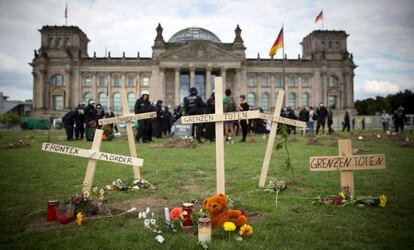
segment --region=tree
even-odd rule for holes
[[[8,112],[4,114],[3,115],[0,119],[0,122],[7,125],[7,126],[16,125],[20,123],[20,118],[17,112]]]
[[[384,110],[389,113],[391,113],[398,109],[401,106],[405,108],[405,114],[414,114],[414,93],[408,89],[403,92],[401,91],[395,94],[391,94],[386,97],[377,96],[375,99],[371,98],[368,98],[364,100],[357,100],[355,103],[355,107],[360,115],[374,115],[379,113]]]

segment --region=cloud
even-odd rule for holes
[[[384,96],[390,94],[394,94],[400,90],[399,86],[388,81],[369,80],[365,80],[363,85],[360,85],[356,86],[355,91],[357,96],[362,96],[360,97],[369,96]]]
[[[10,72],[16,70],[17,62],[16,58],[13,57],[2,53],[0,53],[0,72]]]
[[[268,0],[233,0],[229,1],[217,0],[204,1],[200,0],[178,0],[174,1],[162,0],[143,1],[129,0],[116,1],[110,0],[70,0],[68,11],[68,24],[79,26],[87,35],[91,41],[89,45],[89,55],[96,51],[98,57],[103,56],[106,46],[113,56],[121,56],[124,50],[127,56],[134,57],[139,50],[141,56],[150,57],[152,52],[151,48],[156,34],[155,29],[160,21],[164,29],[164,39],[168,40],[177,31],[192,26],[200,26],[213,32],[224,42],[233,42],[235,25],[240,24],[246,48],[246,55],[250,58],[256,58],[258,52],[262,58],[268,58],[267,53],[284,22],[286,52],[289,58],[296,58],[301,51],[300,40],[315,29],[320,29],[320,24],[314,24],[314,17],[324,8],[325,24],[326,29],[345,30],[348,34],[348,49],[354,56],[354,60],[358,67],[355,73],[355,91],[357,99],[361,96],[368,97],[379,93],[364,89],[367,82],[376,79],[398,86],[401,90],[405,88],[414,89],[414,3],[410,0],[393,1],[389,0],[310,1]],[[14,73],[16,85],[10,84],[11,79],[0,78],[0,90],[14,99],[23,99],[32,98],[28,92],[17,91],[24,85],[26,89],[31,89],[32,83],[31,68],[27,63],[33,59],[33,49],[40,49],[40,34],[38,30],[44,25],[64,25],[64,11],[66,2],[53,0],[32,1],[18,0],[2,0],[0,4],[0,32],[3,36],[0,40],[0,72]],[[281,57],[280,51],[276,57]]]

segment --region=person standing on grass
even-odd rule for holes
[[[205,124],[206,132],[206,137],[208,141],[213,142],[215,139],[215,123],[207,123]],[[206,110],[207,114],[214,114],[215,112],[215,91],[213,90],[210,97],[207,101],[206,106],[207,104]]]
[[[95,102],[92,98],[88,101],[88,105],[85,109],[85,115],[86,133],[86,137],[87,141],[93,141],[94,137],[95,130],[97,126],[98,116],[97,112],[95,108]]]
[[[75,126],[77,112],[73,110],[71,110],[64,115],[62,119],[62,122],[66,132],[68,142],[69,141],[73,141],[74,129],[74,124]]]
[[[202,98],[198,95],[198,91],[195,87],[191,87],[190,90],[190,94],[189,96],[184,98],[184,109],[185,115],[198,115],[202,114],[203,106],[203,102]],[[194,132],[196,138],[199,143],[202,143],[201,139],[202,131],[203,124],[199,123],[201,124],[192,124],[192,135],[194,138]]]
[[[240,125],[242,129],[242,137],[241,142],[246,142],[246,138],[249,131],[248,128],[248,120],[246,119],[242,120],[240,120]],[[244,95],[240,95],[240,103],[239,110],[242,111],[247,111],[249,110],[249,106],[247,102],[246,101],[246,96]]]
[[[320,104],[316,111],[317,117],[317,124],[316,133],[318,136],[319,132],[319,130],[322,126],[322,134],[324,134],[325,125],[327,116],[328,116],[328,112],[326,108],[323,103],[320,103]]]
[[[76,119],[75,136],[76,140],[83,140],[85,132],[85,113],[84,115],[85,109],[85,103],[83,102],[81,102],[76,109]]]
[[[304,122],[307,123],[309,122],[309,113],[310,113],[306,107],[304,105],[301,110],[299,112],[299,120]],[[304,131],[306,131],[306,128],[303,128]]]
[[[139,142],[141,138],[144,144],[145,143],[149,142],[151,138],[151,119],[144,119],[138,121],[138,130],[136,135],[135,140]],[[153,108],[149,99],[149,91],[145,90],[141,91],[141,96],[138,100],[137,98],[134,108],[134,113],[136,114],[149,112],[153,111]]]
[[[331,134],[335,131],[332,129],[333,119],[333,109],[334,108],[330,107],[328,109],[327,121],[328,129],[328,133]]]
[[[314,134],[314,123],[317,119],[317,116],[315,110],[314,111],[313,107],[309,107],[309,119],[307,123],[307,126],[309,129],[310,134]]]
[[[398,135],[399,131],[403,132],[404,130],[404,126],[407,121],[407,120],[406,116],[404,112],[404,109],[401,105],[394,113],[393,117],[392,118],[394,122],[395,130]]]
[[[388,131],[389,127],[390,117],[386,111],[384,110],[383,110],[380,116],[380,120],[383,126],[383,131],[386,132]]]
[[[223,99],[223,110],[225,113],[228,112],[235,112],[237,108],[235,99],[232,97],[232,93],[230,89],[226,89],[225,92],[225,96]],[[234,121],[225,121],[224,123],[226,140],[228,144],[233,144],[234,142],[232,137],[234,136]]]
[[[347,110],[345,110],[343,125],[342,131],[344,132],[345,130],[346,128],[348,133],[349,131],[350,133],[350,116]]]

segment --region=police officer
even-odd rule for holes
[[[205,124],[206,130],[206,138],[211,142],[213,142],[215,139],[215,123],[207,123]],[[207,101],[207,106],[206,113],[209,114],[214,114],[215,112],[215,90],[213,90],[211,95]]]
[[[81,102],[77,107],[75,111],[76,111],[76,119],[75,136],[76,140],[83,140],[84,136],[85,128],[85,113],[84,115],[85,103],[83,102]]]
[[[101,104],[99,103],[97,104],[96,105],[97,118],[97,122],[98,126],[96,126],[100,129],[102,126],[98,124],[98,120],[100,119],[104,119],[105,117],[105,112]]]
[[[134,109],[134,113],[136,114],[149,112],[153,111],[153,109],[150,101],[149,100],[149,91],[145,90],[144,89],[141,93],[141,97],[136,101]],[[151,120],[149,119],[145,119],[143,120],[139,120],[138,123],[138,131],[135,139],[136,139],[138,142],[141,138],[143,143],[146,143],[150,141],[151,137]]]
[[[197,90],[195,87],[191,87],[193,88],[190,88],[190,94],[189,96],[184,98],[184,109],[185,115],[198,115],[202,114],[203,102],[202,98],[201,97],[197,95]],[[193,124],[192,127],[192,134],[194,137],[194,132],[195,130],[196,136],[195,137],[199,143],[203,143],[201,141],[202,128],[202,124]]]
[[[91,99],[88,101],[88,105],[85,109],[85,115],[86,133],[86,137],[87,141],[93,141],[94,135],[95,130],[97,126],[97,122],[98,118],[97,112],[95,108],[95,103],[93,99]]]
[[[157,116],[155,121],[154,132],[156,138],[161,138],[162,136],[163,127],[164,113],[162,106],[163,102],[162,100],[158,100],[155,107],[156,114]]]
[[[317,119],[317,123],[316,134],[320,133],[319,132],[320,127],[322,127],[322,134],[324,134],[325,125],[327,116],[328,116],[328,112],[326,108],[323,103],[320,103],[320,104],[316,111]]]
[[[69,141],[73,141],[74,123],[75,125],[76,117],[76,111],[72,110],[71,110],[63,116],[62,121],[64,127],[66,132],[68,142]]]

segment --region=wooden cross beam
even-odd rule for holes
[[[125,88],[121,88],[121,92],[122,106],[123,116],[116,117],[112,118],[100,119],[98,122],[99,125],[113,124],[116,123],[125,122],[128,139],[130,154],[133,157],[137,157],[136,147],[134,137],[133,131],[131,123],[133,119],[138,120],[156,118],[156,112],[152,112],[137,114],[130,114],[129,109],[126,91]],[[139,166],[133,165],[133,171],[135,179],[141,179],[140,171]]]
[[[385,154],[357,155],[352,155],[352,145],[350,139],[341,139],[343,140],[338,140],[339,156],[333,156],[311,157],[309,162],[311,171],[340,171],[341,190],[346,190],[350,193],[352,198],[355,194],[354,187],[353,170],[367,170],[386,169]]]
[[[221,193],[225,194],[225,179],[224,156],[224,135],[223,122],[237,120],[258,118],[261,112],[257,111],[251,111],[233,112],[223,113],[223,82],[222,77],[215,77],[215,114],[196,115],[190,116],[184,116],[181,118],[182,124],[205,123],[211,122],[215,122],[216,144],[216,177],[217,193]]]
[[[82,192],[86,191],[90,192],[92,188],[93,180],[96,167],[97,160],[107,161],[116,163],[129,165],[143,167],[143,159],[133,157],[114,154],[102,152],[100,152],[100,148],[102,140],[103,130],[97,129],[95,131],[94,139],[91,150],[82,149],[69,146],[47,143],[42,143],[42,150],[44,151],[57,153],[87,158],[89,159],[84,181],[83,184]]]
[[[272,123],[271,130],[270,132],[263,164],[260,178],[259,183],[259,187],[264,187],[267,176],[270,163],[274,144],[275,142],[278,123],[282,123],[288,125],[306,128],[306,123],[301,121],[291,119],[282,117],[280,117],[280,113],[283,103],[284,91],[279,89],[276,101],[275,110],[273,115],[264,113],[260,113],[260,118],[263,119],[270,120]]]

